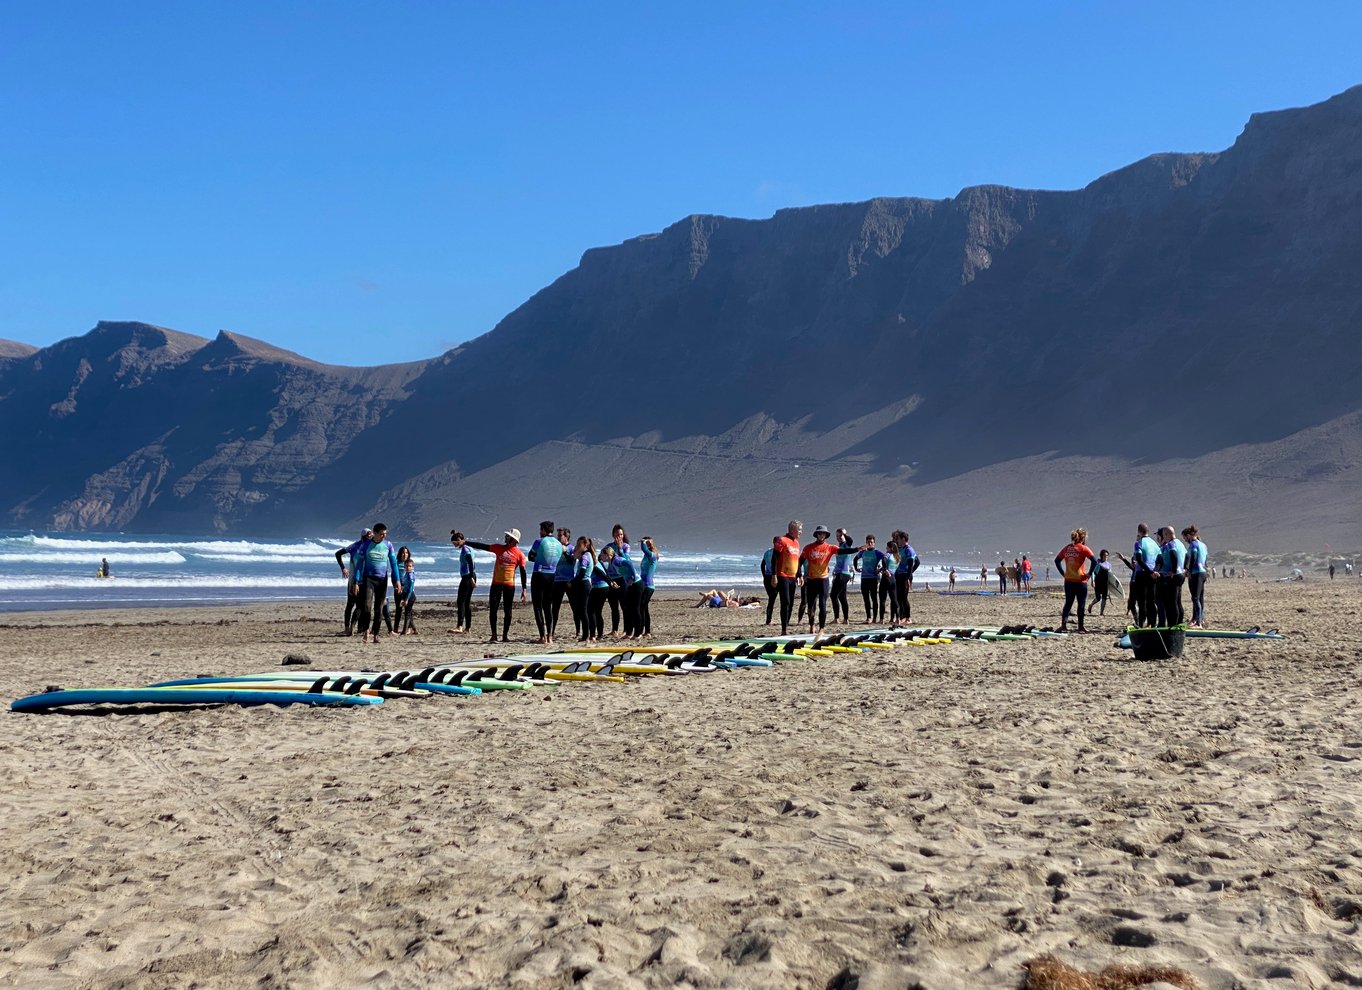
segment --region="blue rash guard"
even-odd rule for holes
[[[911,575],[916,569],[918,565],[918,558],[913,548],[909,545],[905,544],[899,551],[899,560],[896,573]]]
[[[1153,572],[1156,568],[1160,547],[1154,539],[1148,536],[1140,537],[1135,543],[1133,550],[1132,561],[1135,565],[1134,572]]]
[[[610,578],[605,567],[604,567],[597,561],[592,564],[590,572],[592,590],[608,588]]]
[[[866,550],[856,556],[860,563],[860,573],[863,581],[876,580],[881,566],[890,560],[889,555],[877,548],[872,550]]]
[[[1158,573],[1164,577],[1170,577],[1182,573],[1186,557],[1186,549],[1180,541],[1174,538],[1160,548],[1156,565]]]
[[[631,586],[640,580],[640,573],[637,565],[630,557],[616,557],[611,562],[611,568],[612,576],[622,581],[625,587]]]
[[[400,589],[401,593],[404,598],[411,598],[414,592],[415,583],[415,576],[414,571],[407,571],[404,569],[398,572],[397,585]]]
[[[592,573],[595,561],[588,554],[584,553],[581,556],[576,558],[574,562],[574,579],[580,579],[590,581],[592,577]]]
[[[458,557],[459,561],[460,577],[476,576],[475,558],[472,550],[466,543],[459,548],[459,553]]]
[[[832,576],[851,575],[853,568],[853,555],[849,552],[852,548],[852,544],[844,543],[839,546],[838,553],[832,558]]]
[[[554,574],[555,583],[563,583],[570,582],[573,578],[576,566],[576,561],[568,549],[564,548],[558,559]]]
[[[391,543],[385,539],[380,542],[367,540],[359,541],[346,548],[345,552],[352,554],[352,579],[358,581],[368,577],[385,578],[398,573],[398,569],[395,551]]]
[[[561,542],[555,535],[536,539],[530,548],[530,557],[533,562],[533,572],[537,574],[555,574],[559,559],[564,551]]]
[[[772,564],[772,560],[774,553],[774,548],[766,550],[762,557],[761,564],[761,574],[765,577],[770,577],[773,575]]]
[[[641,579],[645,588],[655,589],[655,574],[658,556],[644,544],[643,553],[643,560],[639,568]]]
[[[1187,559],[1188,571],[1192,574],[1207,574],[1208,547],[1199,539],[1195,539],[1188,545]]]

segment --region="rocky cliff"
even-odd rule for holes
[[[333,369],[225,332],[212,342],[142,325],[103,324],[89,335],[0,363],[1,452],[35,467],[1,506],[12,525],[90,528],[294,530],[338,525],[373,511],[416,521],[430,535],[470,517],[491,530],[561,507],[597,524],[632,513],[702,529],[707,514],[762,532],[796,492],[867,515],[936,516],[962,539],[969,535],[959,496],[1010,463],[1020,480],[1001,484],[1021,510],[978,504],[975,515],[1001,512],[999,526],[1029,526],[1029,496],[1034,472],[1072,472],[1074,486],[1097,484],[1086,465],[1103,464],[1096,506],[1133,500],[1125,469],[1142,479],[1134,501],[1185,504],[1226,450],[1295,463],[1275,445],[1298,443],[1313,463],[1344,463],[1328,451],[1358,427],[1362,305],[1362,87],[1312,107],[1255,115],[1232,147],[1218,154],[1158,154],[1068,193],[973,187],[948,200],[888,199],[781,211],[764,221],[693,215],[659,233],[584,253],[580,264],[507,316],[493,331],[430,362],[383,369]],[[1331,497],[1315,474],[1254,482],[1269,486],[1311,485],[1311,497]],[[1236,519],[1233,478],[1206,511]],[[1339,527],[1357,499],[1340,488]]]

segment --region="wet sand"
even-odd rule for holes
[[[1356,580],[1285,585],[1216,579],[1206,593],[1215,626],[1279,626],[1289,641],[1192,640],[1182,661],[1140,664],[1111,646],[1122,619],[1093,620],[1102,633],[1059,640],[914,648],[727,674],[645,679],[467,699],[393,701],[369,710],[223,709],[104,715],[0,715],[5,784],[0,794],[0,987],[653,987],[1020,987],[1023,961],[1047,952],[1089,970],[1115,962],[1175,964],[1206,988],[1362,986],[1362,593]],[[434,602],[417,614],[424,635],[366,645],[336,636],[337,607],[324,604],[5,615],[0,697],[6,701],[48,686],[138,685],[179,675],[276,670],[284,653],[308,653],[315,668],[409,667],[485,653],[482,642],[444,635],[452,611]],[[935,625],[1057,622],[1058,599],[950,597],[914,595],[914,618]],[[653,608],[660,636],[679,641],[763,630],[754,610],[691,610],[681,593]],[[527,605],[516,618],[522,637],[534,627]]]

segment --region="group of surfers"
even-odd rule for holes
[[[651,636],[650,601],[654,592],[658,554],[652,537],[644,536],[636,560],[623,525],[614,525],[611,541],[597,550],[591,537],[581,536],[573,543],[570,530],[545,520],[527,555],[520,547],[521,532],[515,528],[507,529],[499,543],[471,541],[459,530],[451,530],[450,540],[458,558],[460,580],[456,603],[456,625],[447,632],[460,635],[472,631],[472,598],[479,576],[473,550],[487,551],[494,556],[489,593],[490,643],[498,641],[498,621],[501,617],[501,641],[508,640],[516,598],[515,585],[518,574],[521,602],[531,599],[540,644],[554,643],[562,602],[568,600],[578,642],[594,643],[605,638],[603,613],[607,604],[611,613],[611,637],[640,639]],[[416,602],[414,565],[408,548],[393,549],[384,523],[376,523],[350,545],[335,552],[337,562],[349,583],[343,634],[352,636],[355,618],[366,642],[377,641],[385,619],[394,635],[415,633],[412,607]],[[391,580],[394,596],[394,615],[388,620],[387,591]]]
[[[1208,549],[1194,524],[1183,528],[1179,536],[1172,526],[1161,526],[1152,537],[1148,524],[1138,523],[1131,557],[1116,553],[1116,557],[1130,570],[1127,609],[1139,627],[1169,627],[1183,624],[1186,616],[1181,594],[1185,584],[1189,592],[1192,610],[1191,625],[1202,629],[1205,624],[1204,589],[1211,571],[1208,565]],[[1064,579],[1064,602],[1060,627],[1067,630],[1070,616],[1076,606],[1078,632],[1085,632],[1084,616],[1100,603],[1102,615],[1112,592],[1121,586],[1111,569],[1110,553],[1105,549],[1096,554],[1086,545],[1087,531],[1080,526],[1070,534],[1070,542],[1055,556],[1055,565]],[[1085,607],[1090,579],[1096,596],[1092,607]]]
[[[847,588],[853,574],[859,573],[866,622],[884,622],[887,614],[890,625],[908,625],[911,618],[910,593],[913,575],[921,563],[904,530],[894,530],[884,549],[878,549],[875,535],[869,533],[862,543],[856,545],[845,528],[837,528],[835,543],[827,526],[814,526],[813,541],[801,547],[802,522],[791,519],[784,534],[773,538],[771,547],[763,555],[760,568],[767,595],[766,624],[771,625],[775,604],[779,600],[781,633],[786,636],[794,613],[795,592],[799,593],[798,620],[802,622],[807,611],[810,634],[827,626],[827,605],[832,601],[833,623],[851,622]]]

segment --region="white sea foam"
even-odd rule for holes
[[[43,564],[84,564],[99,565],[106,554],[96,550],[83,552],[65,551],[49,551],[26,553],[7,552],[0,549],[0,567],[5,569]],[[116,558],[119,564],[185,564],[187,559],[181,554],[173,550],[143,552],[139,551],[118,554]]]

